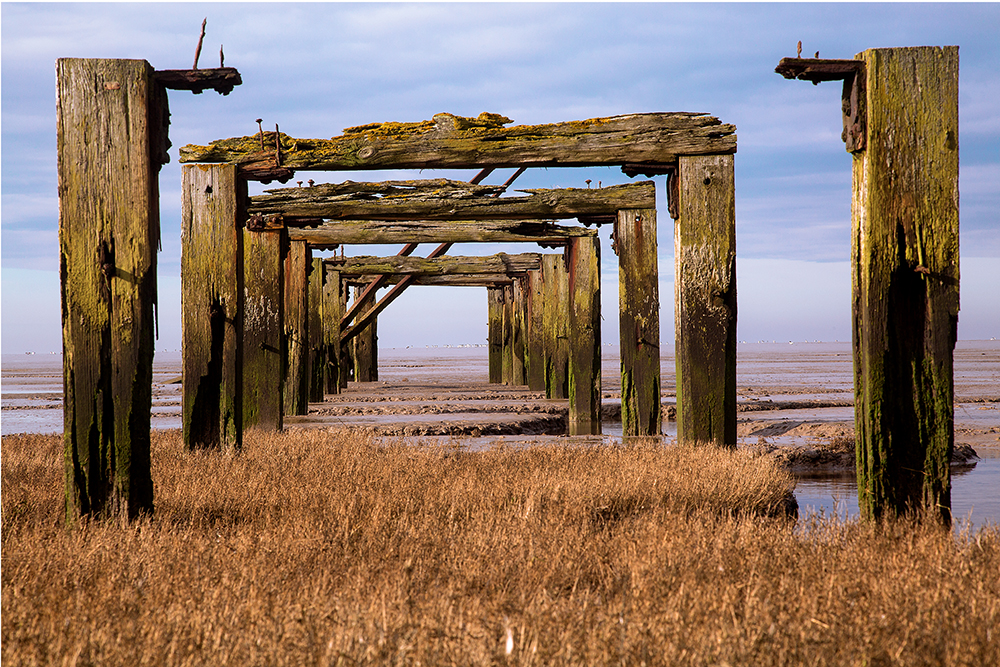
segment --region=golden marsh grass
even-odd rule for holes
[[[792,479],[769,458],[745,453],[644,443],[620,447],[543,446],[472,453],[446,446],[380,445],[359,434],[293,431],[282,434],[248,433],[242,454],[184,453],[177,432],[153,433],[156,517],[127,527],[95,523],[63,528],[60,436],[4,436],[2,450],[2,659],[5,664],[331,665],[382,664],[1000,665],[1000,531],[994,527],[957,534],[912,524],[870,526],[812,517],[793,522],[781,517]]]

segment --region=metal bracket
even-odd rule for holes
[[[810,81],[815,85],[824,81],[843,80],[842,105],[843,128],[842,137],[848,152],[858,152],[865,149],[866,135],[866,71],[864,62],[859,60],[804,58],[782,58],[774,71],[787,79],[794,79]]]
[[[250,216],[244,227],[249,231],[254,231],[258,232],[279,230],[285,228],[285,223],[281,214],[273,214],[265,215],[257,213]]]

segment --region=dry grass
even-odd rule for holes
[[[294,432],[278,436],[249,434],[243,455],[184,454],[177,433],[155,434],[153,448],[156,518],[128,527],[92,523],[69,531],[62,527],[60,437],[4,436],[2,462],[2,659],[5,664],[140,664],[287,665],[413,664],[974,665],[1000,664],[1000,532],[995,527],[961,535],[910,525],[867,526],[813,519],[794,524],[778,517],[791,479],[769,459],[741,453],[644,445],[614,448],[544,447],[469,453],[447,448],[380,447],[361,435]]]

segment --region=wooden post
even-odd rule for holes
[[[341,276],[339,271],[327,268],[323,274],[322,302],[323,338],[323,355],[322,362],[326,367],[325,378],[326,382],[325,393],[336,394],[340,393],[340,351],[341,347],[340,338],[341,320],[344,314]]]
[[[736,448],[736,335],[737,315],[734,159],[732,155],[683,156],[679,159],[678,190],[678,218],[675,224],[675,344],[678,440],[690,443],[711,443],[721,446]]]
[[[353,342],[347,343],[343,342],[343,318],[340,327],[341,338],[339,342],[339,365],[340,369],[339,380],[339,385],[341,392],[347,388],[349,380],[352,378],[354,369],[353,354]],[[348,293],[348,287],[341,281],[340,294],[341,311],[347,313]]]
[[[622,382],[622,419],[624,436],[638,436],[657,435],[661,433],[658,270],[657,255],[656,208],[619,211],[615,226],[615,245],[619,259],[620,317],[620,343]]]
[[[578,237],[571,240],[568,249],[569,339],[568,382],[569,404],[568,428],[569,435],[596,435],[601,433],[601,358],[600,259],[599,238],[595,235],[591,237]]]
[[[489,382],[498,384],[503,382],[503,286],[487,287],[488,307],[488,349],[489,371]]]
[[[514,298],[513,285],[509,284],[502,287],[502,351],[501,355],[502,363],[502,383],[509,386],[514,385],[514,352],[513,348],[514,332]]]
[[[543,338],[545,350],[545,383],[546,399],[568,399],[568,331],[567,327],[568,313],[567,297],[568,287],[568,275],[562,254],[547,254],[542,256],[542,269],[545,294],[543,320]]]
[[[153,305],[156,299],[156,250],[159,238],[158,174],[167,133],[165,91],[155,83],[151,66],[142,60],[59,59],[57,63],[57,144],[60,205],[59,230],[63,338],[65,503],[68,523],[83,515],[130,518],[153,511],[153,488],[150,472],[150,418],[154,329]]]
[[[958,105],[959,47],[869,49],[855,57],[866,65],[866,148],[853,154],[852,255],[856,435],[859,505],[864,516],[874,518],[924,511],[946,523],[950,521],[950,458],[953,447],[953,358],[959,306]]]
[[[373,382],[378,380],[377,319],[373,319],[353,338],[354,378],[356,382]],[[364,289],[355,286],[354,298],[359,298]]]
[[[310,386],[308,326],[308,272],[311,265],[311,251],[305,242],[292,241],[284,263],[285,331],[285,344],[286,372],[284,390],[284,412],[288,415],[304,415],[308,413],[309,390]]]
[[[527,384],[525,351],[526,335],[526,300],[524,280],[519,278],[513,281],[511,286],[512,294],[512,336],[511,340],[512,368],[511,384],[515,386],[523,386]]]
[[[287,247],[287,231],[283,228],[258,231],[243,230],[244,258],[243,268],[244,282],[243,390],[243,427],[255,427],[267,430],[281,430],[283,426],[282,387],[283,383],[282,332],[284,309],[282,256]]]
[[[309,401],[314,402],[322,402],[324,398],[326,382],[326,367],[324,351],[323,316],[323,308],[324,304],[323,295],[324,270],[322,258],[313,258],[308,279],[309,303],[308,321],[309,331],[309,360],[310,376]]]
[[[526,349],[527,383],[529,388],[533,391],[545,391],[545,376],[543,330],[543,307],[544,299],[542,291],[543,286],[541,269],[527,272],[526,293],[527,308],[526,327],[527,332]]]
[[[183,398],[182,407],[183,440],[188,449],[241,447],[243,424],[242,404],[243,388],[242,365],[243,341],[243,236],[241,208],[246,197],[246,182],[239,178],[235,165],[185,165],[182,170],[182,267]]]

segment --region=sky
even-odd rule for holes
[[[180,347],[180,146],[255,133],[257,117],[297,138],[329,138],[352,126],[381,121],[421,121],[441,112],[473,117],[484,111],[503,114],[518,124],[546,123],[642,112],[703,111],[737,127],[736,179],[738,339],[749,341],[850,341],[850,227],[851,159],[840,139],[840,85],[787,81],[773,70],[802,41],[804,54],[847,59],[870,47],[960,46],[961,309],[959,339],[1000,338],[1000,39],[1000,4],[626,3],[44,3],[3,3],[0,9],[0,244],[2,353],[48,352],[61,350],[55,112],[55,61],[61,57],[146,59],[156,69],[190,69],[202,19],[208,20],[200,67],[216,66],[220,44],[227,64],[240,70],[244,83],[227,96],[170,91],[172,159],[160,172],[162,249],[159,255],[159,351]],[[379,317],[380,347],[486,343],[486,294],[483,288],[412,287]],[[673,223],[667,214],[664,177],[657,177],[661,342],[673,344]],[[586,179],[609,185],[630,181],[617,168],[528,170],[512,187],[583,187]],[[605,228],[601,230],[603,341],[617,343],[618,266]],[[413,171],[297,174],[321,182],[446,177],[468,180],[472,172]],[[451,254],[537,251],[536,245],[466,245],[453,247]],[[348,255],[397,253],[398,246],[348,247]],[[486,183],[501,183],[511,174],[499,169]],[[276,186],[251,185],[253,194]]]

